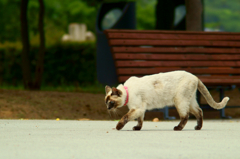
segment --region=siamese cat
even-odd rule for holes
[[[221,109],[226,106],[226,105],[230,97],[225,97],[220,103],[216,103],[210,94],[208,90],[204,84],[194,75],[185,71],[171,71],[173,72],[161,73],[152,75],[148,75],[140,78],[136,77],[130,77],[123,85],[121,84],[117,86],[117,88],[106,86],[105,89],[106,94],[105,98],[105,102],[107,107],[110,111],[119,108],[123,106],[128,106],[129,112],[121,118],[116,127],[117,130],[121,130],[128,121],[132,120],[137,119],[138,123],[137,125],[133,127],[133,130],[141,130],[143,122],[144,116],[146,110],[150,110],[156,108],[162,108],[166,106],[175,106],[179,114],[181,122],[176,126],[174,128],[175,131],[183,129],[188,120],[189,113],[193,114],[197,120],[197,125],[195,126],[195,130],[201,130],[203,123],[203,113],[197,102],[196,98],[196,94],[197,88],[210,106],[216,109]]]

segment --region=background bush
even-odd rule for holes
[[[60,43],[47,47],[46,49],[44,65],[43,85],[47,86],[68,85],[83,85],[92,84],[96,82],[96,49],[95,42],[84,42],[82,43]],[[2,45],[0,45],[0,84],[15,85],[22,85],[21,57],[21,43],[5,43]],[[30,53],[31,59],[31,68],[33,73],[35,71],[36,59],[34,56],[36,56],[38,52],[38,47],[32,47]]]

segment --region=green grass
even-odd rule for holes
[[[91,85],[77,86],[72,85],[64,86],[62,86],[64,85],[55,87],[53,86],[42,86],[41,90],[46,91],[53,91],[70,92],[78,92],[95,93],[104,93],[105,91],[104,86],[100,84],[95,84]]]
[[[48,86],[44,85],[41,87],[41,91],[52,91],[69,92],[77,92],[94,93],[105,93],[105,89],[104,86],[98,83],[96,83],[94,84],[89,85],[91,84],[80,86],[82,85],[77,86],[71,85],[66,85],[52,86]],[[0,84],[0,89],[15,90],[24,90],[24,86],[22,85],[13,86],[13,85],[2,84],[1,86]]]
[[[24,89],[23,85],[15,85],[17,86],[13,85],[4,84],[0,85],[0,89],[13,90],[24,90]]]

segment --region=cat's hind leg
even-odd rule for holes
[[[177,99],[175,99],[175,106],[179,114],[181,122],[180,120],[180,122],[177,127],[176,125],[174,128],[175,131],[179,131],[183,129],[187,122],[189,117],[189,102],[186,102],[186,100],[184,100],[181,98],[179,98]],[[180,102],[180,100],[178,99],[181,99],[182,99]]]
[[[174,129],[176,131],[181,131],[185,126],[188,120],[188,115],[184,117],[180,117],[180,121],[181,120],[179,124],[177,125],[179,126],[175,126]]]
[[[120,121],[118,123],[116,127],[117,130],[121,130],[127,122],[138,118],[140,117],[141,118],[141,115],[142,117],[144,113],[145,112],[139,109],[130,109],[128,113],[122,117]],[[137,127],[140,131],[141,128],[139,127],[142,125],[143,119],[140,119],[142,120],[139,119]]]
[[[188,120],[189,116],[191,103],[193,99],[196,99],[196,93],[195,93],[197,89],[197,78],[185,78],[187,79],[183,79],[181,83],[177,89],[178,89],[178,91],[174,99],[174,103],[177,110],[179,114],[181,120],[178,126],[174,127],[174,130],[182,130],[186,124]]]
[[[197,121],[197,126],[195,126],[195,130],[201,130],[203,123],[203,114],[202,110],[199,106],[195,98],[194,98],[191,103],[190,106],[190,113],[194,115],[196,117]]]

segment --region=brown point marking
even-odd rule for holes
[[[119,121],[116,127],[117,130],[121,130],[124,126],[125,125],[120,122]]]
[[[122,92],[114,87],[112,89],[112,94],[110,95],[114,95],[121,96],[122,94]]]
[[[142,127],[138,126],[134,126],[133,129],[134,130],[141,130]]]
[[[126,115],[128,114],[124,115],[118,123],[116,127],[117,130],[121,130],[128,121],[128,115]]]
[[[107,85],[105,87],[105,93],[107,94],[111,89],[111,87]]]
[[[132,109],[125,115],[124,115],[118,123],[116,127],[117,130],[119,130],[123,128],[125,124],[129,121],[129,116],[131,116],[131,115],[135,110],[136,109]]]
[[[107,104],[110,99],[110,96],[107,96],[105,103],[106,102]]]
[[[138,120],[138,126],[142,127],[143,121],[141,117],[139,117]]]
[[[174,129],[175,131],[179,131],[183,129],[186,124],[188,120],[188,114],[186,117],[182,118],[181,117],[181,121],[178,126],[175,126]]]
[[[203,120],[202,111],[203,110],[199,109],[199,116],[197,120],[197,126],[195,126],[195,130],[201,130],[203,124]]]
[[[141,117],[138,118],[138,122],[137,126],[135,126],[134,125],[133,130],[141,130],[143,121],[142,121]]]

